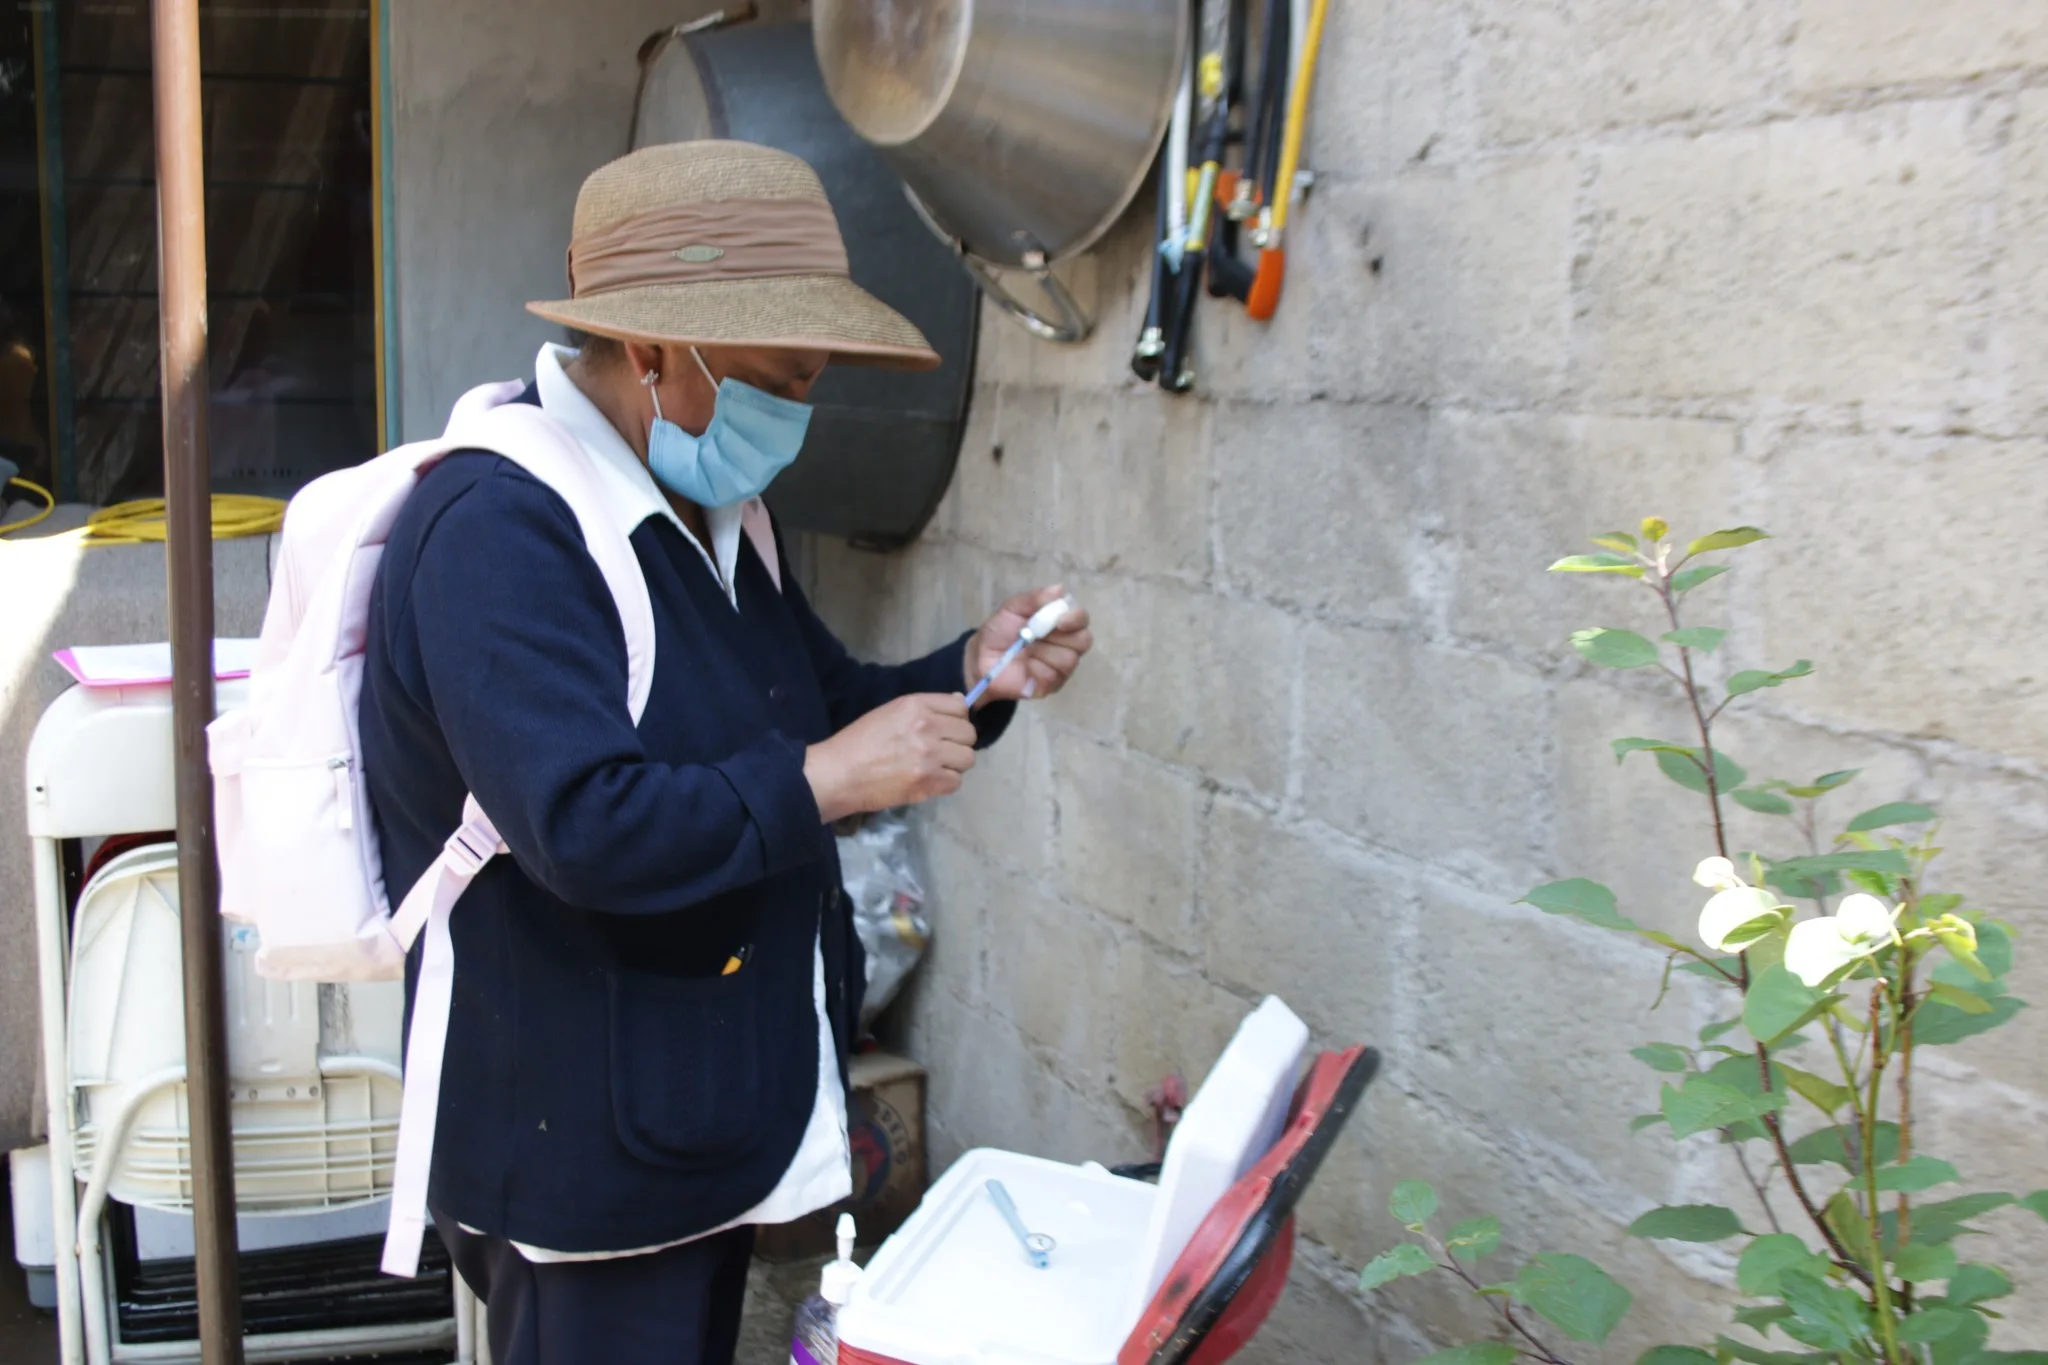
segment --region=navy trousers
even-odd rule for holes
[[[754,1237],[753,1227],[743,1227],[660,1252],[608,1260],[538,1264],[529,1262],[504,1238],[469,1233],[437,1214],[435,1223],[457,1269],[487,1308],[487,1328],[493,1365],[731,1365],[735,1355]]]

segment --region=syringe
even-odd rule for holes
[[[1011,665],[1027,646],[1044,638],[1055,630],[1063,618],[1075,609],[1071,597],[1063,596],[1035,611],[1021,630],[1016,641],[1009,646],[992,669],[974,685],[965,698],[967,705],[972,707],[992,684],[993,680]]]

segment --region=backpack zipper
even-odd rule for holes
[[[353,790],[350,773],[351,761],[348,756],[338,756],[328,760],[328,766],[332,774],[338,813],[339,829],[346,831],[353,829]]]

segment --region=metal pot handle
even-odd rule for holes
[[[1058,316],[1052,320],[1015,295],[996,272],[995,267],[970,251],[958,236],[942,228],[916,194],[906,184],[905,195],[917,215],[935,235],[945,242],[988,298],[1037,337],[1057,344],[1078,345],[1092,334],[1093,321],[1062,281],[1054,274],[1044,252],[1034,247],[1023,254],[1023,269],[1031,276]]]

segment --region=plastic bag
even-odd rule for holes
[[[929,945],[931,930],[923,912],[925,893],[918,873],[912,826],[902,811],[887,811],[868,817],[853,833],[840,835],[837,841],[844,888],[852,903],[856,929],[865,951],[867,984],[860,1024],[863,1032],[894,997]]]

